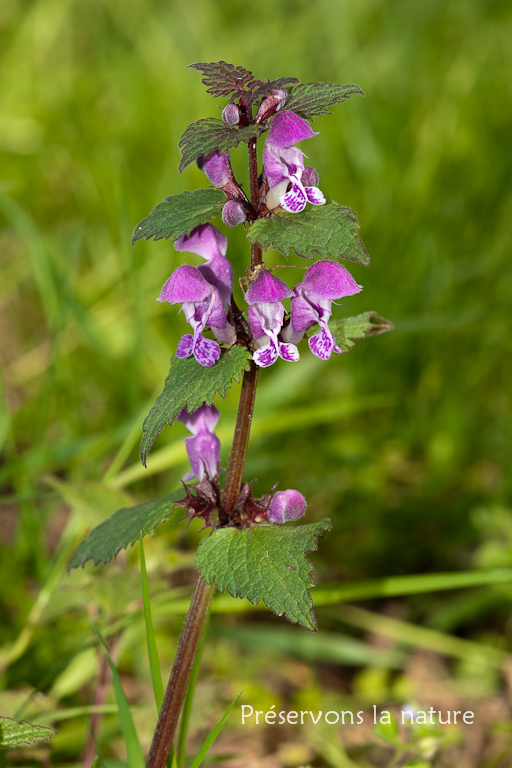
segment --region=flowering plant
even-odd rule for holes
[[[331,322],[333,302],[356,295],[362,288],[338,260],[344,258],[367,266],[369,262],[355,214],[320,192],[317,171],[304,164],[304,151],[295,145],[318,135],[308,121],[353,94],[362,93],[358,87],[323,83],[300,84],[293,76],[265,83],[243,68],[219,62],[190,65],[201,72],[211,95],[229,99],[220,118],[206,118],[190,125],[181,138],[181,171],[194,160],[210,182],[210,187],[169,197],[136,227],[132,240],[169,238],[177,251],[199,255],[205,262],[196,267],[183,263],[169,276],[158,297],[161,302],[179,305],[192,332],[183,334],[174,353],[164,388],[144,422],[140,454],[144,466],[152,444],[165,425],[180,420],[192,435],[184,438],[191,468],[182,479],[182,487],[164,499],[118,511],[83,542],[70,565],[75,568],[90,559],[107,563],[119,550],[151,532],[179,506],[188,518],[200,518],[212,534],[200,541],[196,562],[199,575],[147,763],[161,768],[167,760],[203,628],[215,588],[256,604],[261,600],[273,611],[310,630],[317,629],[308,588],[314,586],[306,554],[317,546],[317,540],[331,527],[328,519],[297,526],[285,525],[301,518],[308,507],[300,490],[271,488],[258,498],[243,475],[260,369],[277,364],[298,362],[302,353],[299,346],[306,334],[311,353],[323,361],[350,349],[356,340],[387,331],[393,326],[371,311]],[[251,245],[244,297],[246,312],[235,301],[233,272],[225,235],[208,220],[219,214],[227,228],[243,225]],[[237,419],[225,481],[220,464],[220,442],[214,431],[220,415],[213,401],[242,379]],[[314,260],[293,288],[263,263],[263,252],[272,247],[288,257],[292,251],[299,257]],[[232,169],[230,151],[243,142],[248,146],[250,196],[245,194]],[[262,170],[257,167],[257,142],[266,132]]]

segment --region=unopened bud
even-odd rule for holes
[[[271,500],[268,512],[268,521],[275,523],[283,523],[301,518],[304,514],[306,509],[306,501],[300,492],[292,489],[284,491],[280,491],[275,494]]]
[[[197,158],[197,165],[206,175],[208,179],[213,185],[222,187],[227,184],[231,177],[230,156],[228,152],[222,154],[217,150],[213,153],[206,156],[202,155]]]
[[[319,180],[319,176],[317,172],[314,168],[309,167],[305,167],[302,173],[301,181],[304,186],[313,187],[317,187]]]
[[[239,225],[246,220],[246,213],[244,207],[238,202],[231,200],[225,204],[222,210],[222,220],[227,226],[232,227]]]
[[[262,100],[255,119],[256,124],[261,122],[271,115],[279,111],[284,104],[288,94],[284,88],[272,89],[267,96]]]
[[[240,114],[238,106],[232,103],[230,103],[223,109],[222,114],[222,118],[225,123],[231,125],[235,125],[239,123],[240,119]]]

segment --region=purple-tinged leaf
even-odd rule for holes
[[[190,64],[188,68],[193,68],[199,71],[203,74],[202,83],[207,86],[207,93],[211,93],[214,97],[223,96],[227,97],[236,92],[243,91],[248,87],[256,85],[261,85],[261,81],[257,81],[254,77],[253,73],[241,66],[236,66],[224,61],[217,62],[202,62]]]

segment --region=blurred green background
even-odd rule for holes
[[[42,610],[50,607],[68,555],[86,529],[113,511],[123,491],[142,501],[173,491],[186,467],[182,425],[163,431],[144,471],[136,455],[142,419],[160,389],[185,322],[175,308],[154,301],[162,285],[183,258],[165,241],[129,244],[133,227],[165,196],[205,186],[206,178],[193,166],[179,176],[177,142],[190,121],[218,114],[225,101],[208,96],[190,62],[225,60],[248,67],[261,79],[291,76],[359,85],[365,91],[313,122],[320,136],[304,145],[324,193],[357,211],[371,266],[346,265],[365,290],[334,311],[337,317],[374,309],[395,323],[395,332],[359,343],[351,353],[321,364],[304,349],[294,369],[281,362],[262,373],[246,475],[263,495],[274,483],[299,489],[307,498],[309,520],[330,516],[334,529],[314,558],[317,583],[511,564],[512,518],[509,511],[512,403],[510,320],[511,132],[512,8],[506,0],[449,0],[271,1],[207,0],[4,0],[0,8],[0,251],[2,262],[0,317],[3,392],[0,533],[2,599],[0,605],[0,659],[11,659],[5,687],[49,687],[59,658],[76,652],[76,625],[57,611],[45,626]],[[498,646],[509,641],[510,594],[475,591],[464,598],[420,598],[400,608],[403,618],[473,637],[486,632]],[[197,535],[170,526],[166,539],[177,547],[172,556],[154,539],[149,564],[161,577],[191,559]],[[241,275],[249,257],[243,227],[229,232],[229,255]],[[225,467],[236,406],[236,386],[220,407]],[[245,149],[232,152],[234,167],[247,188]],[[12,651],[25,627],[43,626]],[[84,574],[63,581],[70,594],[74,591]],[[300,272],[280,272],[291,284]],[[282,257],[269,253],[268,263],[282,263]],[[90,633],[84,611],[80,631]]]

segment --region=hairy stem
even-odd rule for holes
[[[232,446],[222,500],[223,510],[229,514],[235,509],[242,481],[255,401],[259,369],[252,360],[250,369],[244,373]]]
[[[203,578],[199,575],[180,640],[171,675],[166,691],[147,762],[147,768],[164,768],[169,754],[186,692],[190,676],[215,587],[213,583],[209,586]]]
[[[258,139],[254,138],[249,141],[248,145],[249,167],[251,204],[253,209],[257,212],[259,205],[259,186],[258,177],[257,156],[256,145]],[[251,270],[254,270],[255,266],[262,262],[262,251],[261,246],[257,243],[251,244]]]

